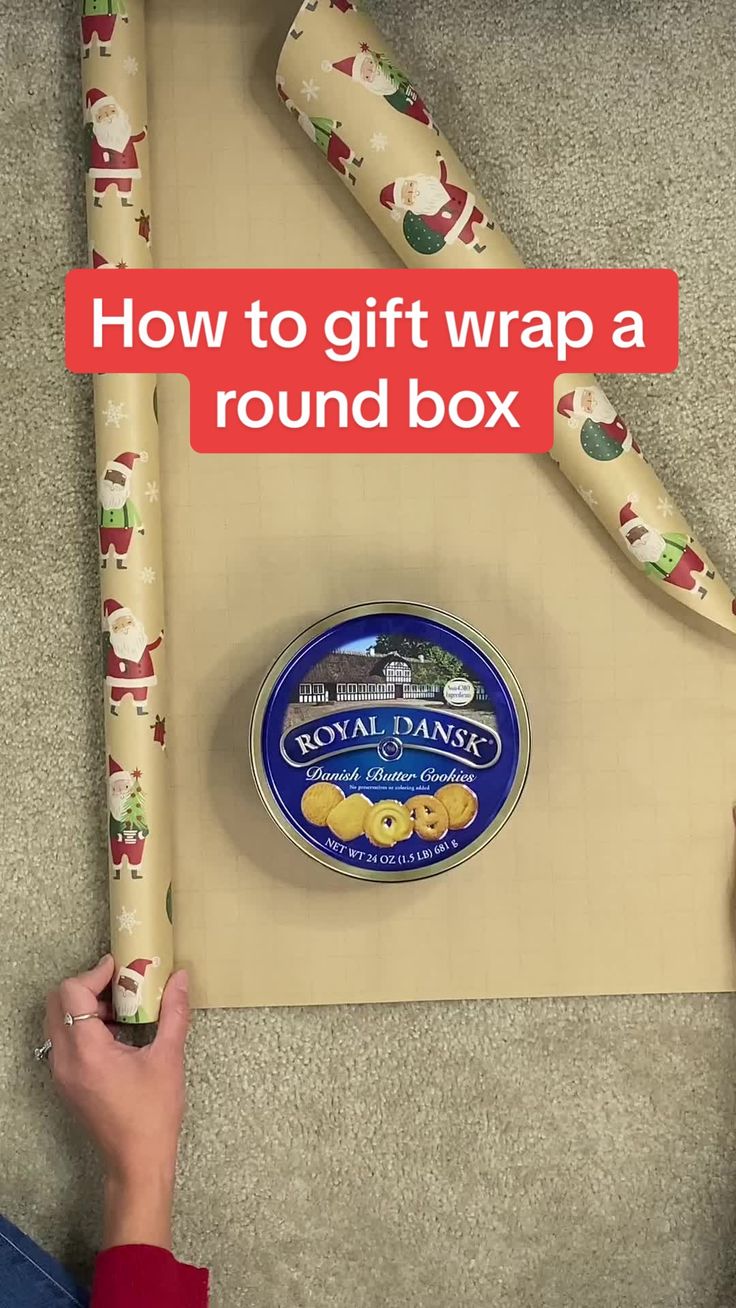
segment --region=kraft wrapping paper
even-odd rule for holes
[[[413,268],[509,268],[523,266],[520,256],[496,224],[492,212],[435,122],[420,94],[400,68],[375,25],[349,0],[309,0],[301,6],[284,44],[277,68],[277,90],[284,104],[404,263]],[[640,445],[593,376],[574,374],[559,377],[555,387],[555,434],[551,458],[632,563],[669,596],[730,631],[736,632],[736,601],[643,454]]]
[[[198,456],[188,446],[188,388],[181,378],[159,379],[160,472],[153,379],[101,377],[95,386],[100,478],[113,462],[143,522],[123,524],[120,568],[108,534],[102,594],[141,618],[150,645],[164,628],[158,488],[163,485],[168,618],[141,716],[132,695],[104,708],[118,816],[111,826],[132,854],[111,869],[113,941],[131,1020],[154,1017],[171,954],[167,804],[171,803],[178,959],[190,969],[195,1007],[414,1001],[445,998],[734,989],[736,982],[731,917],[733,882],[732,778],[736,769],[736,670],[730,638],[713,623],[699,623],[644,585],[632,584],[607,536],[592,532],[546,459],[406,456]],[[268,819],[249,779],[247,728],[252,701],[267,667],[299,629],[339,607],[386,597],[411,599],[454,611],[490,636],[515,669],[529,705],[534,740],[530,776],[518,812],[486,850],[449,875],[394,888],[351,882],[305,859]],[[408,251],[402,227],[382,203],[366,206],[376,225],[352,202],[359,186],[384,187],[408,164],[386,157],[410,130],[428,147],[415,166],[427,171],[439,147],[463,186],[467,176],[431,127],[399,109],[406,96],[375,97],[333,65],[376,37],[350,5],[324,1],[302,12],[281,61],[285,95],[302,110],[338,116],[340,141],[360,131],[350,177],[325,185],[322,163],[273,95],[273,75],[291,12],[288,0],[230,0],[183,8],[174,0],[147,0],[151,135],[133,143],[142,176],[130,178],[130,194],[111,184],[94,206],[94,177],[88,181],[91,261],[106,275],[120,263],[150,267],[148,182],[155,200],[157,261],[164,267],[388,267]],[[115,98],[130,118],[130,137],[147,128],[141,3],[108,1],[113,12],[84,23],[83,87]],[[602,463],[586,453],[566,418],[557,442],[570,439],[582,469],[618,476],[621,469],[652,475],[632,448]],[[416,259],[428,267],[487,258],[492,238],[496,262],[519,263],[509,244],[489,227],[486,252],[459,245]],[[330,131],[320,134],[330,162],[346,162]],[[324,51],[317,22],[332,35]],[[369,109],[383,117],[369,132]]]
[[[162,990],[172,965],[173,935],[166,743],[164,601],[156,379],[149,376],[102,375],[94,380],[94,418],[97,464],[103,644],[111,941],[116,967],[113,998],[117,1019],[124,1022],[149,1023],[157,1018]],[[91,266],[106,276],[121,268],[148,268],[152,266],[144,0],[84,0],[81,24],[87,219]]]
[[[180,377],[159,378],[166,567],[168,683],[177,960],[190,969],[195,1007],[391,1002],[491,996],[730,990],[736,985],[731,910],[734,877],[732,804],[736,757],[736,670],[732,635],[673,603],[629,568],[548,459],[478,455],[198,455],[188,445],[188,385]],[[344,606],[389,598],[407,599],[451,610],[486,634],[508,660],[523,687],[532,723],[532,762],[526,789],[514,816],[485,850],[449,874],[403,886],[361,884],[324,869],[297,850],[267,816],[251,781],[246,737],[253,700],[269,665],[300,629]],[[274,91],[274,74],[295,0],[226,0],[182,7],[178,0],[146,0],[156,261],[162,267],[396,267],[400,260],[353,198],[353,183],[332,177],[311,143],[291,122]],[[390,120],[429,135],[434,160],[435,135],[389,106]],[[336,27],[363,19],[320,4]],[[333,73],[363,104],[374,102],[345,76]],[[322,96],[327,82],[317,51],[313,76]],[[362,167],[384,166],[370,150]]]

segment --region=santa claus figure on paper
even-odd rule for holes
[[[635,508],[636,499],[631,497],[619,512],[620,532],[628,549],[647,575],[654,579],[690,591],[696,590],[700,599],[706,598],[707,590],[702,579],[714,579],[715,573],[692,547],[692,537],[680,532],[661,533],[641,519]]]
[[[119,970],[113,988],[113,1005],[116,1017],[122,1022],[145,1023],[151,1021],[142,1007],[142,997],[144,981],[149,967],[156,968],[160,966],[160,958],[139,958]]]
[[[611,461],[630,451],[642,457],[640,447],[633,439],[630,432],[601,388],[594,386],[578,387],[562,396],[557,405],[558,414],[566,418],[573,428],[579,427],[581,446],[588,456],[598,461]]]
[[[286,93],[282,79],[278,79],[277,84],[278,94],[290,112],[294,114],[302,130],[324,155],[331,166],[341,177],[346,178],[354,185],[356,181],[355,170],[360,168],[363,162],[339,135],[340,121],[323,117],[312,117],[301,111]]]
[[[417,174],[397,179],[383,188],[380,194],[381,204],[390,211],[395,221],[402,221],[403,233],[409,245],[418,253],[429,256],[437,253],[458,241],[480,254],[487,248],[477,240],[476,227],[494,228],[494,224],[476,204],[474,194],[449,182],[446,163],[438,151],[439,175]]]
[[[149,643],[143,624],[131,611],[116,600],[109,598],[104,601],[104,615],[106,619],[109,643],[105,653],[105,682],[109,689],[110,712],[118,716],[118,706],[127,695],[132,697],[138,715],[146,715],[149,688],[157,683],[152,654],[162,642],[163,632],[153,641]]]
[[[329,0],[329,8],[331,12],[333,9],[345,14],[357,11],[357,5],[351,0]],[[309,2],[304,4],[301,11],[313,13],[318,9],[320,0],[309,0]],[[290,34],[292,38],[297,39],[302,36],[303,30],[295,27],[291,29]]]
[[[133,181],[140,178],[141,174],[135,146],[146,137],[145,128],[134,135],[127,113],[115,99],[98,88],[93,88],[87,93],[86,100],[88,139],[88,174],[94,181],[94,206],[101,207],[102,196],[109,186],[116,186],[122,206],[132,207],[133,202],[130,197]]]
[[[357,12],[357,5],[351,0],[329,0],[329,10],[335,9],[342,13]],[[310,0],[304,6],[305,10],[311,12],[315,12],[318,7],[319,0]]]
[[[89,57],[93,41],[96,36],[98,52],[102,57],[110,57],[109,47],[113,37],[118,18],[127,23],[128,19],[126,0],[83,0],[82,8],[81,31],[84,59]]]
[[[399,70],[381,53],[371,50],[367,43],[361,43],[358,53],[333,63],[326,61],[323,67],[324,72],[333,69],[350,78],[370,94],[382,97],[392,109],[425,125],[438,132],[427,107],[405,75]]]
[[[108,756],[108,792],[110,860],[115,881],[120,879],[123,860],[127,861],[132,880],[142,879],[141,869],[149,828],[147,824],[143,793],[140,782],[142,774],[138,768],[131,773],[125,770],[112,756]]]
[[[104,255],[100,254],[97,250],[93,249],[91,255],[91,265],[93,270],[122,270],[127,268],[127,264],[122,260],[115,264],[108,261]]]
[[[126,451],[107,463],[99,484],[99,534],[101,567],[105,568],[111,551],[117,568],[124,569],[134,530],[143,536],[144,530],[141,515],[130,497],[133,463],[140,455],[132,451]]]

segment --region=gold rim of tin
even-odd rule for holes
[[[274,662],[264,678],[257,694],[251,718],[249,738],[251,767],[259,796],[274,823],[294,845],[311,858],[328,868],[350,878],[391,884],[432,878],[455,868],[475,855],[497,835],[514,811],[524,788],[529,771],[531,750],[531,730],[527,706],[518,680],[504,657],[486,637],[469,623],[446,611],[429,605],[390,601],[351,606],[331,614],[308,627],[295,637]],[[480,650],[504,680],[517,713],[520,733],[518,766],[509,794],[495,818],[472,843],[456,854],[427,869],[412,869],[401,873],[359,870],[316,848],[286,817],[270,785],[261,747],[263,720],[274,686],[296,656],[311,642],[340,624],[355,618],[386,613],[391,614],[404,613],[434,621],[466,639]]]

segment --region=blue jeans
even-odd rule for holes
[[[4,1308],[88,1308],[90,1293],[78,1286],[70,1275],[60,1264],[0,1215],[0,1305]]]

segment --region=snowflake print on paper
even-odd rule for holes
[[[308,102],[319,99],[320,88],[315,82],[313,78],[309,80],[303,80],[302,85],[302,93]]]
[[[578,491],[581,497],[590,509],[597,507],[598,502],[593,493],[592,489],[585,490],[581,487],[578,487]]]
[[[377,152],[381,152],[385,151],[389,143],[387,135],[381,131],[377,131],[372,134],[369,142],[372,149]]]
[[[139,452],[139,457],[141,464],[146,464],[149,460],[149,454],[147,450],[143,450]]]
[[[663,518],[668,518],[674,515],[675,508],[671,500],[667,497],[659,497],[657,504],[657,510]]]
[[[135,910],[129,910],[122,906],[120,914],[117,917],[117,924],[120,932],[128,932],[130,935],[136,927],[140,927],[142,924],[138,918]]]
[[[129,417],[125,410],[125,404],[122,402],[117,403],[109,399],[104,411],[105,426],[113,426],[118,429],[123,421]]]
[[[159,499],[160,492],[157,483],[155,482],[147,482],[145,490],[145,495],[150,503],[157,502]]]
[[[146,585],[150,585],[154,583],[156,579],[156,572],[152,567],[148,566],[143,568],[140,573],[140,580]]]
[[[134,56],[130,55],[123,62],[123,68],[127,75],[134,76],[139,72],[139,65],[137,60]]]

